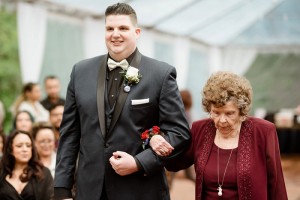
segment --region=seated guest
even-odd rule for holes
[[[49,111],[52,106],[56,104],[63,104],[65,103],[65,99],[61,98],[60,95],[60,83],[59,79],[55,76],[47,76],[44,80],[44,85],[47,96],[46,98],[41,101],[41,104]]]
[[[0,125],[0,161],[2,159],[3,153],[4,148],[5,150],[5,145],[6,137],[4,133],[3,129]]]
[[[298,129],[300,129],[300,104],[295,108],[294,123],[294,127]]]
[[[3,126],[3,124],[5,117],[5,111],[3,103],[0,101],[0,126]]]
[[[41,92],[40,87],[37,83],[33,83],[31,82],[24,85],[23,88],[22,94],[18,97],[13,106],[13,113],[14,115],[19,111],[27,110],[34,118],[35,122],[44,121],[48,121],[49,119],[49,112],[41,105],[39,101],[41,96]]]
[[[15,200],[24,199],[45,200],[49,200],[53,199],[53,179],[50,172],[48,168],[45,167],[39,162],[35,148],[33,144],[33,140],[31,134],[22,131],[14,130],[7,139],[7,143],[0,166],[0,199]]]
[[[196,199],[232,199],[287,200],[287,196],[281,164],[278,140],[275,125],[265,120],[248,116],[252,102],[252,88],[248,80],[243,77],[230,72],[215,72],[208,80],[203,88],[202,99],[202,105],[204,109],[211,117],[200,120],[193,123],[191,130],[192,142],[188,151],[181,157],[170,165],[166,166],[168,170],[179,170],[195,164],[196,180]],[[160,156],[168,156],[172,149],[162,136],[157,135],[151,138],[150,143],[154,151]]]
[[[39,158],[43,165],[50,169],[49,170],[54,178],[56,160],[55,145],[55,139],[54,130],[50,123],[44,122],[40,122],[36,124],[35,124],[33,128],[32,134]]]
[[[27,111],[18,111],[14,119],[13,124],[13,130],[17,129],[18,130],[27,132],[31,133],[33,124],[34,123],[34,119],[32,115]]]
[[[50,122],[52,125],[54,129],[55,135],[55,143],[56,147],[58,146],[59,134],[59,130],[62,119],[63,114],[64,110],[64,104],[60,103],[59,103],[52,106],[49,111],[50,113]]]

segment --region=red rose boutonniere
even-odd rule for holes
[[[156,126],[153,126],[153,127],[149,129],[144,131],[141,135],[141,138],[143,142],[142,146],[144,150],[145,149],[147,145],[148,145],[151,138],[155,135],[162,135],[164,134],[160,131],[160,127]]]

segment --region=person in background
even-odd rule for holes
[[[4,133],[2,126],[0,126],[0,161],[1,161],[3,154],[4,148],[5,150],[6,135]]]
[[[76,200],[169,200],[170,196],[164,168],[160,159],[150,148],[146,141],[150,133],[162,134],[175,148],[172,154],[174,158],[187,147],[190,141],[189,127],[185,117],[183,104],[180,97],[176,80],[176,68],[165,63],[146,57],[139,52],[136,45],[141,30],[137,25],[137,18],[134,9],[126,3],[118,3],[108,7],[105,12],[105,38],[108,54],[81,61],[74,66],[68,87],[65,107],[60,130],[60,137],[58,149],[55,176],[55,196],[59,199],[72,198],[71,191],[74,181],[75,168],[78,162],[76,181]]]
[[[294,122],[294,128],[300,129],[300,104],[295,108],[294,115],[294,120],[293,118]]]
[[[61,123],[64,110],[64,104],[60,103],[59,103],[52,106],[49,111],[50,113],[50,118],[49,120],[52,125],[54,129],[55,137],[55,143],[57,149],[59,138],[59,130]]]
[[[5,111],[3,103],[0,101],[0,127],[3,127],[3,123],[5,118]]]
[[[36,83],[29,82],[23,86],[22,94],[18,97],[13,106],[13,113],[15,116],[18,111],[28,111],[34,118],[35,122],[44,121],[48,121],[49,119],[49,112],[41,105],[39,101],[41,96],[41,91],[40,86]]]
[[[61,98],[60,95],[61,86],[60,85],[60,81],[58,78],[58,77],[51,75],[52,76],[47,76],[44,80],[44,86],[47,97],[41,101],[41,103],[44,107],[46,109],[49,111],[50,111],[51,107],[56,104],[63,104],[65,103],[65,99]]]
[[[0,160],[2,159],[3,151],[5,143],[5,140],[6,136],[3,129],[3,123],[5,116],[5,112],[4,107],[1,101],[0,102]]]
[[[50,123],[46,122],[39,122],[34,125],[32,132],[32,134],[38,155],[39,159],[43,164],[43,165],[49,169],[53,177],[54,177],[55,171],[56,155],[55,150],[55,139],[54,130]]]
[[[191,127],[192,123],[192,106],[193,102],[192,100],[192,96],[189,90],[185,89],[187,90],[180,90],[180,95],[182,99],[185,110],[186,117],[190,127]],[[195,179],[195,175],[194,168],[195,167],[191,166],[188,168],[183,170],[185,175],[187,179],[192,180],[194,183]],[[174,178],[176,175],[175,173],[170,171],[166,171],[169,188],[172,188],[172,185]]]
[[[180,95],[181,95],[185,110],[186,116],[190,127],[191,129],[193,121],[192,114],[192,110],[193,102],[192,95],[190,91],[186,89],[187,90],[182,90],[180,91]],[[196,176],[194,170],[194,166],[190,166],[190,167],[184,170],[184,175],[185,173],[186,178],[194,182],[195,182]]]
[[[11,130],[18,130],[25,131],[31,133],[33,124],[34,123],[34,119],[32,115],[27,111],[18,111],[16,114],[16,115],[13,122],[13,129]]]
[[[243,77],[230,72],[225,72],[222,71],[212,74],[204,86],[202,96],[202,105],[204,109],[211,117],[194,122],[191,129],[192,137],[192,143],[188,151],[170,165],[170,161],[166,166],[168,170],[179,170],[195,164],[196,180],[196,199],[234,199],[287,200],[287,194],[282,170],[278,140],[275,125],[265,120],[248,116],[251,107],[252,99],[252,88],[248,80]],[[163,137],[158,135],[151,138],[150,143],[154,151],[161,156],[167,155],[162,153],[161,148],[168,148],[168,144]]]
[[[39,162],[35,148],[33,144],[33,140],[31,134],[22,131],[14,130],[8,137],[6,146],[0,166],[0,199],[15,200],[24,199],[47,200],[53,200],[53,179],[49,170],[45,167]]]

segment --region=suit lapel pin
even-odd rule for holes
[[[124,88],[124,92],[129,93],[131,88],[129,85],[125,85]]]

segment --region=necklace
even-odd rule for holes
[[[226,173],[230,160],[232,153],[234,148],[231,149],[229,157],[224,171],[222,181],[220,184],[219,167],[219,148],[217,145],[218,151],[217,162],[217,166],[218,182],[218,189],[217,187],[218,192],[218,196],[222,196],[223,192],[222,194],[222,188],[224,181],[224,180]],[[236,135],[238,135],[239,132],[238,129]],[[238,138],[237,136],[235,137]]]
[[[219,146],[218,148],[218,155],[217,159],[218,157],[217,161],[218,165],[217,163],[218,171],[218,185],[219,185],[217,189],[218,191],[218,196],[222,196],[222,188],[224,181],[224,177],[225,177],[228,165],[233,151],[233,150],[232,148],[226,165],[223,176],[221,184],[220,185],[219,174]]]

